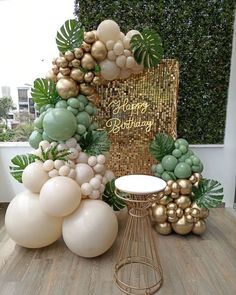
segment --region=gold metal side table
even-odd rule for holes
[[[153,294],[161,287],[163,280],[162,270],[155,243],[151,226],[149,215],[149,209],[152,204],[158,200],[158,192],[163,191],[166,185],[165,181],[156,177],[145,175],[129,175],[120,177],[115,181],[116,191],[116,195],[126,203],[129,214],[124,234],[118,255],[117,262],[115,266],[115,271],[114,278],[117,285],[124,293],[131,295],[149,295]]]

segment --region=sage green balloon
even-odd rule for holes
[[[36,130],[34,130],[31,134],[29,138],[29,142],[30,146],[34,148],[35,149],[37,149],[39,145],[39,143],[43,140],[42,135],[41,133]]]
[[[89,127],[91,123],[91,119],[88,113],[84,111],[82,112],[80,112],[77,116],[76,115],[78,124],[84,125],[86,128],[90,128]]]
[[[56,141],[66,140],[72,137],[76,131],[77,127],[76,117],[69,111],[65,109],[61,108],[55,108],[57,109],[53,109],[46,114],[43,121],[43,126],[45,133],[46,131],[47,136]]]
[[[67,107],[67,102],[64,100],[60,100],[62,101],[58,101],[55,106],[55,108],[62,108],[66,109]]]
[[[191,168],[188,163],[183,162],[181,162],[177,164],[175,168],[174,173],[176,177],[182,179],[189,178],[191,176],[192,172]]]
[[[74,108],[79,108],[80,106],[80,101],[76,98],[69,98],[67,102],[68,105]]]

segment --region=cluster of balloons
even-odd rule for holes
[[[118,225],[116,216],[108,205],[99,199],[105,188],[106,183],[114,178],[114,174],[105,168],[106,158],[103,154],[96,156],[89,156],[82,151],[75,138],[71,138],[63,144],[59,144],[55,142],[50,143],[46,141],[40,142],[39,147],[35,152],[38,158],[42,158],[42,160],[37,160],[26,167],[23,172],[22,179],[23,184],[27,190],[15,197],[10,204],[6,213],[5,222],[7,230],[11,238],[19,245],[30,248],[37,248],[46,246],[56,241],[62,235],[69,249],[80,256],[87,257],[92,257],[100,255],[111,247],[116,237],[118,230]],[[59,159],[54,160],[49,150],[55,147],[59,151],[63,151],[67,150],[71,152],[65,160]],[[48,152],[48,159],[44,160],[42,154]]]

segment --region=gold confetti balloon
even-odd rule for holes
[[[172,232],[172,228],[170,224],[171,223],[165,222],[161,223],[157,223],[156,222],[155,229],[159,234],[163,235],[167,235],[171,233]]]

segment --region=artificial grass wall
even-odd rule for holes
[[[123,0],[117,1],[95,0],[80,0],[75,8],[75,13],[87,30],[96,28],[103,19],[112,19],[116,21],[124,32],[133,29],[141,30],[145,28],[155,29],[162,36],[165,58],[177,58],[180,63],[180,84],[178,114],[178,136],[185,137],[190,143],[212,144],[224,142],[224,135],[228,86],[229,80],[234,14],[235,0],[165,0],[133,1]]]

